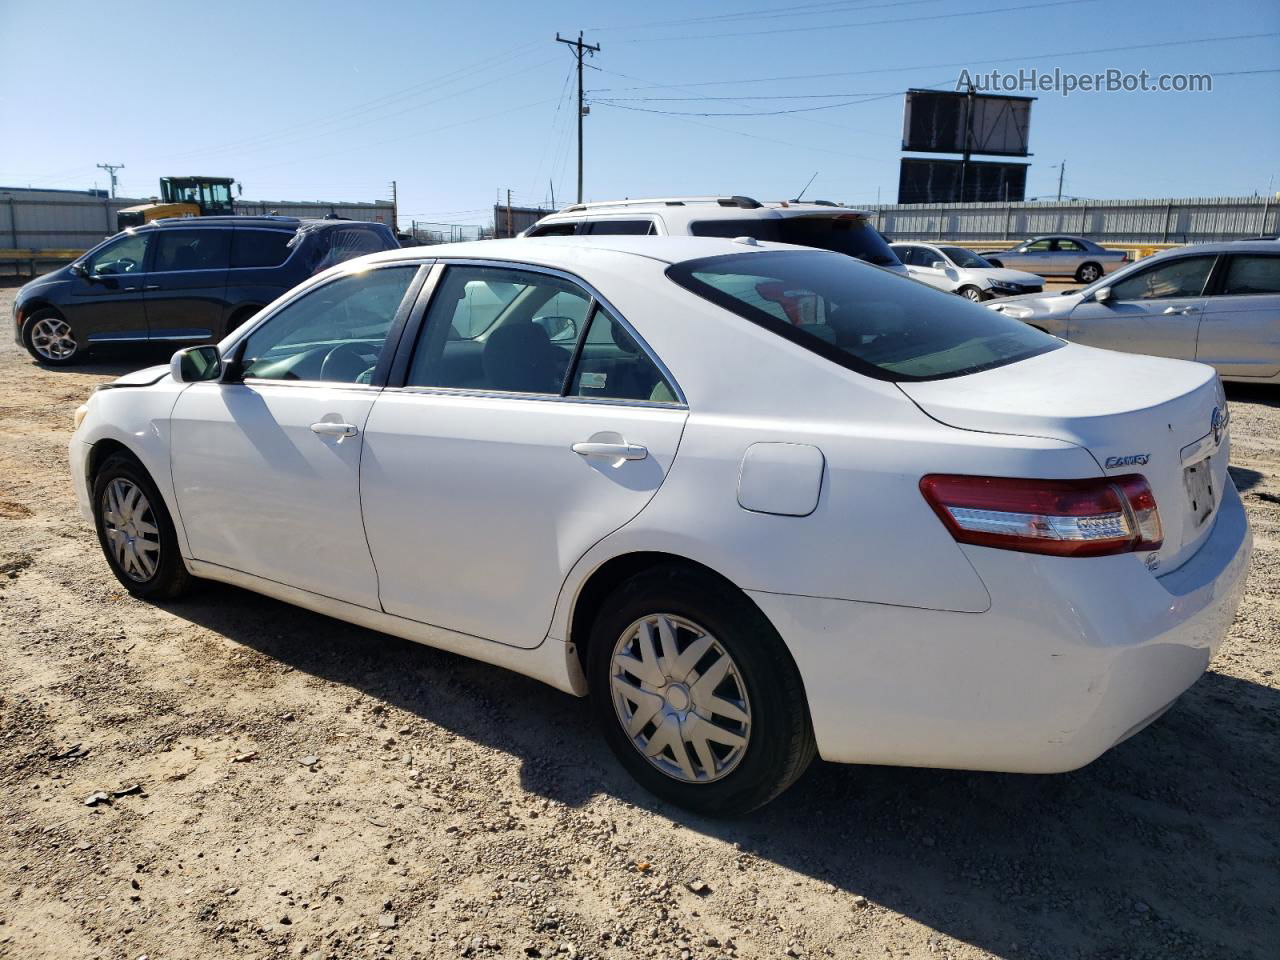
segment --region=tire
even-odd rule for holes
[[[193,580],[182,560],[173,523],[162,497],[145,470],[134,457],[116,453],[107,459],[94,478],[92,491],[95,526],[104,555],[114,575],[131,594],[141,599],[156,600],[176,598],[188,590]]]
[[[36,361],[46,366],[67,366],[77,363],[82,358],[84,351],[80,349],[70,325],[57,310],[47,308],[31,313],[22,326],[22,344]]]
[[[736,816],[757,808],[779,795],[803,773],[817,752],[801,677],[781,638],[759,610],[732,586],[696,568],[674,564],[653,568],[626,581],[604,602],[591,630],[587,660],[592,709],[604,737],[622,765],[646,789],[666,801],[706,816]],[[669,667],[661,656],[665,637],[680,653]],[[698,689],[697,680],[714,676],[714,687]],[[625,724],[645,720],[632,737]],[[652,759],[642,751],[661,744]],[[646,634],[653,654],[644,653]]]
[[[1003,264],[1000,260],[989,257],[984,257],[991,266],[997,268],[1003,268]]]
[[[970,285],[965,285],[956,291],[958,295],[973,302],[982,302],[988,298],[988,294],[976,286]]]
[[[1077,270],[1075,274],[1075,280],[1082,283],[1089,284],[1094,282],[1102,276],[1102,268],[1098,263],[1088,262],[1081,265]]]

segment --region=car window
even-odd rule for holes
[[[352,273],[320,286],[282,308],[248,336],[243,355],[245,378],[361,383],[368,383],[384,347],[388,332],[418,267],[406,265]]]
[[[678,402],[675,391],[658,367],[623,324],[602,307],[598,307],[592,315],[580,356],[576,364],[569,392],[571,396],[673,403]]]
[[[654,224],[651,220],[638,219],[634,220],[610,220],[591,221],[586,224],[585,233],[597,235],[653,235],[657,233]]]
[[[567,236],[575,234],[578,224],[577,222],[559,222],[536,227],[529,232],[529,237],[562,236]]]
[[[1051,248],[1052,241],[1046,239],[1042,239],[1028,244],[1023,248],[1025,252],[1048,252]]]
[[[885,271],[869,270],[842,257],[819,251],[770,251],[708,258],[673,265],[666,271],[669,278],[696,294],[838,364],[884,380],[923,380],[955,376],[1016,362],[1061,347],[1063,342],[1010,318],[922,284],[903,284]],[[767,371],[756,371],[755,376],[767,376]]]
[[[908,246],[894,246],[892,248],[902,264],[909,265],[917,265],[915,248]]]
[[[1223,295],[1276,294],[1280,293],[1280,256],[1264,255],[1234,255],[1230,260],[1223,288]]]
[[[101,248],[82,261],[89,275],[100,276],[141,273],[145,265],[146,249],[154,230],[124,235]]]
[[[410,368],[406,385],[462,388],[523,393],[560,394],[591,298],[581,287],[558,277],[533,271],[493,267],[449,266],[432,298]]]
[[[749,236],[762,240],[816,247],[848,255],[881,266],[895,266],[901,263],[894,252],[866,218],[849,214],[829,216],[811,216],[774,219],[739,218],[696,221],[689,226],[693,235],[731,238]]]
[[[308,270],[313,275],[338,264],[365,254],[396,248],[398,245],[389,231],[364,226],[334,227],[327,223],[304,225],[297,233],[291,243],[295,247],[301,245],[305,253]]]
[[[158,230],[155,241],[156,249],[152,272],[164,272],[195,270],[225,270],[229,265],[230,256],[231,230],[224,229]]]
[[[990,268],[991,264],[985,259],[979,255],[962,247],[949,246],[941,248],[943,253],[956,265],[961,268],[972,269]]]
[[[291,251],[289,244],[294,235],[294,231],[237,228],[234,232],[231,249],[231,267],[236,268],[273,267],[282,264],[288,257]]]
[[[1156,265],[1113,284],[1111,288],[1113,300],[1128,301],[1200,296],[1215,259],[1212,255],[1180,258]]]
[[[1058,249],[1062,251],[1077,252],[1084,252],[1085,249],[1082,244],[1070,239],[1061,239],[1057,241]]]

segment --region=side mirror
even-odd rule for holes
[[[81,263],[73,263],[69,268],[72,275],[82,279],[90,279],[90,275],[86,267]]]
[[[222,372],[222,361],[216,346],[205,345],[182,349],[174,354],[170,363],[170,373],[174,381],[180,383],[189,383],[218,380]]]
[[[538,317],[534,322],[540,326],[547,334],[550,340],[561,342],[576,339],[577,333],[577,324],[572,318],[555,315]]]
[[[948,268],[948,264],[945,261],[939,260],[931,262],[931,268],[939,270],[945,270]]]
[[[1093,295],[1094,300],[1098,303],[1106,303],[1110,301],[1112,297],[1112,291],[1110,287],[1101,287]]]

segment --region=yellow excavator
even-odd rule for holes
[[[117,229],[121,230],[161,218],[230,215],[234,213],[231,191],[235,179],[221,177],[187,176],[183,177],[164,177],[160,179],[160,197],[147,203],[121,209],[117,214]]]

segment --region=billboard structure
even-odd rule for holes
[[[950,202],[1001,202],[1022,201],[1025,196],[1027,164],[986,161],[967,161],[950,159],[905,157],[901,159],[898,204],[912,204]]]
[[[971,161],[971,154],[1010,157],[1028,157],[1029,131],[1031,102],[1036,98],[975,93],[972,87],[967,91],[908,90],[904,110],[902,149],[908,152],[961,154],[960,161],[903,158],[899,187],[899,203],[931,203],[982,200],[1024,200],[1026,165]]]

